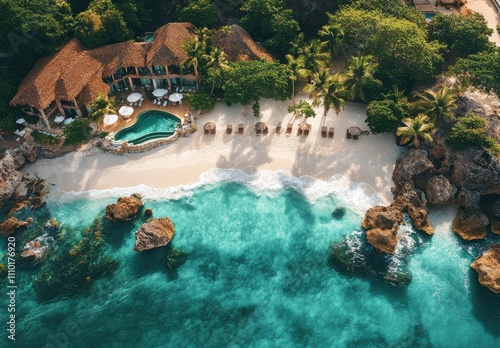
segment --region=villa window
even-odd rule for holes
[[[115,79],[118,79],[124,76],[125,74],[125,69],[121,68],[119,69],[115,72],[113,76],[114,76]]]
[[[191,74],[194,75],[194,66],[190,65],[192,66],[187,67],[183,67],[182,74],[185,75]]]
[[[166,75],[166,70],[164,66],[155,66],[153,67],[154,71],[154,75]]]
[[[139,75],[144,76],[152,75],[151,74],[151,72],[149,68],[145,67],[139,67],[138,69]]]
[[[127,75],[136,75],[137,72],[136,71],[135,67],[128,67],[127,70]]]
[[[173,75],[175,74],[179,75],[181,72],[179,66],[175,65],[170,65],[168,66],[169,74]]]

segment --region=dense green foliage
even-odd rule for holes
[[[483,147],[491,148],[494,153],[499,153],[500,147],[495,141],[495,140],[488,136],[486,132],[488,126],[487,122],[484,118],[471,114],[466,117],[459,119],[457,123],[452,127],[451,131],[446,140],[446,142],[452,149],[459,150],[464,150],[470,147]]]
[[[244,15],[238,23],[252,36],[255,41],[261,42],[267,48],[274,52],[278,57],[282,58],[289,52],[289,43],[293,40],[300,30],[298,22],[294,19],[292,11],[284,7],[285,5],[283,0],[247,0],[242,5],[241,10]]]
[[[437,42],[427,42],[426,37],[426,32],[416,24],[407,20],[384,16],[381,12],[357,10],[348,7],[341,10],[331,17],[331,22],[339,24],[344,30],[346,43],[353,48],[359,49],[362,55],[372,55],[379,65],[377,75],[388,87],[395,84],[403,86],[411,85],[416,82],[423,82],[427,81],[436,75],[443,60],[441,53],[443,46]]]
[[[217,11],[215,6],[213,2],[209,0],[185,0],[185,6],[178,5],[175,12],[174,17],[177,20],[181,22],[189,22],[194,24],[195,26],[212,28],[216,26],[218,19]]]
[[[407,144],[412,146],[416,148],[419,148],[422,139],[428,142],[433,142],[432,134],[434,130],[434,124],[430,123],[429,117],[423,114],[420,114],[413,118],[406,118],[402,120],[403,126],[398,128],[396,135],[400,137],[400,143],[403,145]]]
[[[462,55],[474,54],[485,50],[493,46],[489,41],[489,36],[493,33],[493,29],[489,28],[485,19],[482,15],[475,13],[470,16],[462,16],[446,15],[439,13],[433,18],[428,27],[429,34],[429,38],[433,40],[437,40],[446,45],[448,49]]]
[[[216,98],[212,97],[208,94],[202,93],[189,93],[184,97],[184,101],[190,105],[193,110],[198,111],[209,111],[213,109],[215,104]]]
[[[368,104],[366,121],[372,133],[376,134],[383,133],[394,133],[397,129],[403,119],[409,115],[402,107],[392,100],[388,99],[387,100],[377,101],[373,101]]]
[[[359,100],[363,101],[367,99],[375,99],[378,95],[377,91],[380,91],[381,87],[381,82],[374,77],[378,65],[373,60],[373,56],[360,56],[348,58],[347,69],[344,75],[344,86],[348,93],[350,100]]]
[[[435,125],[439,127],[444,123],[453,121],[455,117],[453,112],[456,108],[457,93],[454,91],[449,89],[443,84],[438,91],[434,91],[431,89],[426,90],[421,93],[417,94],[418,100],[414,105],[414,109],[427,115]]]
[[[289,75],[286,67],[276,62],[270,62],[263,60],[258,61],[253,61],[245,62],[241,61],[230,63],[231,69],[225,73],[223,89],[225,91],[224,96],[224,100],[229,103],[239,103],[243,105],[248,105],[256,102],[261,98],[269,98],[279,100],[285,100],[290,96],[289,87]]]
[[[321,69],[321,70],[313,74],[310,83],[305,86],[305,91],[310,93],[309,97],[313,99],[312,105],[315,106],[323,105],[324,109],[323,116],[324,117],[328,114],[329,110],[333,108],[337,114],[345,107],[345,99],[349,93],[344,89],[342,77],[338,74],[331,74],[325,69]]]
[[[372,11],[378,11],[382,13],[387,16],[391,16],[395,17],[399,19],[405,19],[409,21],[413,22],[421,26],[424,22],[424,18],[421,13],[417,11],[413,8],[407,6],[400,0],[353,0],[350,5],[350,9],[351,8],[359,10]]]
[[[294,113],[296,117],[313,118],[317,115],[316,114],[314,110],[310,104],[306,101],[301,99],[298,103],[294,105],[290,105],[288,108],[288,112],[292,113],[293,112]]]
[[[76,119],[65,127],[63,130],[63,133],[65,137],[64,145],[78,145],[89,141],[92,130],[89,124],[89,120]]]
[[[500,96],[500,53],[498,49],[493,51],[483,52],[473,55],[471,55],[466,58],[458,59],[456,65],[451,68],[450,72],[460,78],[464,86],[472,86],[488,93],[493,92]]]

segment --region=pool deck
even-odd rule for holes
[[[134,106],[134,113],[130,117],[126,118],[119,116],[118,120],[115,124],[108,126],[102,126],[101,130],[109,133],[113,132],[116,133],[122,129],[130,126],[136,122],[137,116],[143,112],[151,110],[155,110],[167,112],[172,114],[180,118],[183,123],[185,119],[185,114],[188,113],[189,105],[182,104],[180,105],[168,105],[165,107],[154,104],[153,101],[144,100],[143,105],[140,107]]]

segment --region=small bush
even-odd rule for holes
[[[470,115],[461,119],[452,127],[451,131],[446,140],[447,144],[454,150],[464,150],[470,147],[483,147],[490,148],[494,154],[499,150],[499,145],[496,140],[488,136],[487,135],[487,127],[488,125],[486,120],[476,115],[470,114]]]
[[[207,112],[213,109],[216,101],[216,99],[208,94],[202,93],[189,93],[185,96],[184,101],[189,104],[190,104],[193,110],[198,111],[202,111]]]
[[[66,146],[73,145],[77,145],[88,142],[92,133],[92,129],[89,124],[89,120],[76,119],[65,127],[63,131],[65,138],[64,145]]]

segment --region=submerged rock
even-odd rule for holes
[[[486,234],[486,228],[489,224],[488,217],[482,211],[475,209],[466,209],[460,208],[455,218],[454,218],[452,227],[453,231],[465,240],[476,240],[485,238]]]
[[[489,251],[474,261],[470,266],[478,272],[480,285],[481,284],[486,287],[495,293],[500,294],[500,244],[494,244]]]
[[[397,245],[397,233],[399,225],[403,219],[404,216],[401,211],[393,207],[376,206],[368,209],[362,222],[362,226],[367,230],[366,232],[368,243],[372,244],[377,251],[380,252],[392,254],[395,252]]]
[[[337,220],[343,218],[346,213],[346,209],[343,207],[337,207],[332,213],[332,218],[337,219]]]
[[[45,253],[47,249],[47,247],[43,245],[38,240],[34,240],[29,242],[29,243],[25,245],[24,250],[21,254],[21,257],[25,258],[29,258],[40,259]]]
[[[164,246],[168,244],[171,240],[175,234],[175,227],[172,221],[167,217],[155,219],[143,224],[135,234],[136,240],[134,248],[135,251],[142,251]]]
[[[153,214],[153,212],[151,208],[146,208],[144,212],[144,215],[148,217],[152,216]]]
[[[142,198],[139,194],[134,194],[129,197],[123,197],[119,198],[116,204],[111,204],[106,207],[106,217],[109,221],[113,222],[124,221],[129,221],[135,218],[143,205]]]
[[[13,234],[18,228],[28,225],[28,222],[24,221],[20,221],[16,218],[12,216],[3,221],[0,225],[0,235],[7,236],[7,237]]]

